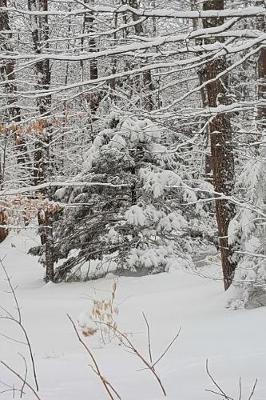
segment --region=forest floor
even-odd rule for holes
[[[25,327],[31,340],[40,387],[39,397],[43,400],[104,400],[109,398],[103,386],[90,367],[89,357],[78,341],[67,315],[70,314],[74,321],[87,319],[94,300],[110,299],[114,280],[118,283],[114,302],[120,313],[115,318],[120,331],[127,334],[141,353],[148,359],[147,331],[142,312],[146,315],[150,325],[151,347],[155,361],[181,327],[180,335],[169,351],[156,366],[169,400],[205,400],[223,398],[205,390],[217,391],[206,371],[207,358],[211,373],[229,398],[248,400],[254,381],[258,381],[253,400],[266,400],[266,308],[233,311],[225,308],[226,298],[216,265],[200,268],[198,273],[181,269],[164,274],[141,277],[108,277],[104,279],[83,283],[45,284],[42,279],[43,272],[35,257],[27,255],[27,251],[35,240],[33,235],[24,233],[17,236],[9,236],[0,246],[0,255],[16,289]],[[97,334],[83,339],[94,354],[103,374],[120,394],[122,400],[157,400],[165,398],[151,371],[146,369],[139,358],[129,352],[113,338],[108,342],[108,333],[105,339],[107,343],[102,344],[101,335]],[[24,338],[14,322],[0,319],[0,360],[3,360],[24,376],[24,363],[21,354],[28,359],[28,380],[33,384],[31,368],[26,346],[20,343]],[[0,364],[0,399],[19,398],[19,392],[5,391],[22,385],[16,377]],[[0,276],[0,305],[14,315],[16,311],[2,270]],[[26,388],[25,400],[35,398]],[[239,396],[239,380],[241,376],[242,396]]]

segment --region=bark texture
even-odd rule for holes
[[[54,282],[55,275],[54,266],[54,253],[53,230],[53,214],[50,210],[46,210],[39,213],[38,216],[39,232],[41,240],[41,243],[44,249],[45,269],[46,269],[45,276],[45,281],[47,282],[51,281]]]
[[[81,46],[83,50],[88,52],[93,53],[97,52],[97,45],[95,37],[91,36],[95,33],[95,17],[92,11],[88,10],[84,15],[83,28],[83,35],[88,34],[88,39],[83,38],[81,41]],[[97,111],[100,103],[101,97],[100,93],[97,91],[92,91],[86,96],[90,111],[93,116]],[[90,80],[96,80],[98,77],[98,63],[97,59],[92,59],[89,63],[89,76]],[[87,6],[85,5],[95,7],[94,0],[85,0],[83,5]],[[81,65],[83,78],[85,78],[84,74],[85,68],[85,64],[82,60]]]
[[[215,191],[227,196],[231,196],[234,186],[234,159],[232,139],[232,128],[229,115],[224,113],[218,113],[209,121],[209,131],[211,147],[211,152],[213,172],[213,183]],[[236,265],[232,260],[233,251],[232,247],[228,244],[228,227],[235,214],[235,210],[233,204],[228,200],[221,199],[217,198],[215,202],[219,239],[219,244],[221,256],[225,291],[229,288],[232,282]],[[226,79],[219,78],[215,79],[218,75],[226,70],[227,66],[225,56],[209,62],[208,61],[203,72],[203,78],[205,82],[212,80],[206,87],[207,102],[209,107],[215,107],[222,104],[228,104]],[[203,10],[224,10],[224,0],[210,0],[203,3]],[[224,19],[219,17],[217,18],[210,18],[203,20],[204,29],[218,26],[224,23]]]
[[[7,60],[0,63],[0,74],[1,78],[4,82],[4,86],[6,95],[6,103],[7,103],[5,115],[3,115],[1,119],[5,119],[7,132],[8,133],[14,134],[15,145],[17,152],[17,163],[25,164],[29,162],[27,147],[24,139],[17,126],[21,120],[21,111],[18,105],[16,78],[15,70],[16,62],[13,60]],[[12,44],[11,46],[12,35],[10,27],[9,16],[7,11],[1,9],[7,7],[7,0],[0,0],[0,30],[2,32],[0,39],[0,51],[4,53],[13,51]]]
[[[47,94],[37,99],[37,105],[40,115],[40,128],[36,133],[36,137],[34,157],[34,183],[37,185],[44,182],[48,174],[49,162],[49,145],[51,141],[51,127],[49,123],[49,118],[51,106],[51,95]],[[41,54],[43,50],[48,50],[49,46],[49,26],[48,15],[43,16],[32,16],[32,36],[33,46],[36,54]],[[35,70],[37,82],[36,89],[48,91],[51,79],[50,67],[50,63],[48,59],[38,61],[35,65]],[[30,11],[36,10],[41,11],[48,11],[48,0],[28,0],[28,7]]]
[[[258,129],[265,132],[266,126],[266,104],[265,106],[266,100],[266,47],[264,46],[261,50],[259,55],[258,62],[258,98],[259,102],[257,120],[258,118]],[[263,15],[258,17],[257,28],[262,32],[266,32],[266,17]],[[264,0],[259,0],[256,2],[256,6],[264,6],[266,9],[266,4]]]
[[[51,103],[51,95],[45,94],[37,99],[37,106],[39,110],[39,122],[40,129],[36,132],[36,136],[34,156],[34,180],[35,186],[50,179],[50,170],[52,167],[52,158],[50,152],[50,145],[52,137],[52,126],[50,121]],[[48,210],[43,210],[38,214],[39,232],[44,252],[44,256],[43,261],[46,269],[45,278],[46,281],[54,281],[54,255],[53,232],[53,214]],[[32,38],[34,50],[36,54],[40,54],[44,51],[48,51],[49,47],[49,20],[48,15],[33,16],[32,23]],[[35,69],[37,84],[37,90],[48,91],[51,83],[51,78],[50,63],[48,59],[44,59],[35,63]],[[48,11],[48,0],[28,0],[28,7],[30,11],[36,10],[39,11]],[[52,198],[52,190],[47,190],[43,193],[50,201]]]

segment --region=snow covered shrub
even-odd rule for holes
[[[265,303],[266,297],[266,231],[265,227],[266,219],[266,209],[265,205],[266,195],[266,183],[265,179],[266,169],[265,161],[252,159],[246,166],[243,171],[239,180],[239,185],[243,206],[239,208],[238,212],[235,218],[231,223],[229,229],[229,241],[234,245],[235,251],[234,259],[237,264],[234,278],[233,287],[230,292],[231,297],[229,301],[229,306],[234,308],[251,307],[255,307]]]
[[[85,182],[84,186],[75,186],[65,189],[61,189],[56,193],[67,205],[55,233],[57,252],[62,260],[57,270],[57,279],[75,279],[81,266],[91,260],[98,260],[100,268],[87,275],[88,279],[108,273],[107,265],[112,265],[111,271],[123,272],[130,271],[143,274],[166,271],[180,259],[180,255],[190,260],[191,246],[188,239],[189,225],[189,214],[185,206],[188,201],[196,202],[197,199],[193,190],[186,186],[178,172],[180,170],[176,153],[168,150],[167,146],[169,141],[156,124],[148,120],[140,120],[136,118],[127,118],[121,121],[115,115],[107,128],[98,133],[87,152],[81,174],[75,180]]]

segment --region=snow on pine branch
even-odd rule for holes
[[[131,185],[123,184],[117,184],[117,185],[109,183],[99,182],[62,182],[58,181],[60,182],[48,182],[33,186],[27,186],[22,188],[14,189],[9,189],[0,191],[0,197],[8,196],[12,196],[20,194],[27,193],[37,192],[54,187],[75,187],[96,186],[101,186],[113,188],[129,187]]]

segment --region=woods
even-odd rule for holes
[[[108,272],[145,274],[169,271],[173,265],[181,264],[192,268],[198,255],[215,245],[219,247],[225,290],[232,285],[239,291],[237,302],[246,305],[255,294],[264,292],[266,275],[264,227],[265,223],[264,160],[266,55],[265,50],[265,2],[260,0],[239,1],[211,0],[199,2],[153,0],[132,1],[109,0],[104,3],[96,1],[0,0],[0,74],[1,78],[0,173],[0,241],[19,223],[20,230],[38,220],[40,244],[29,251],[45,266],[45,281],[84,280],[105,276]],[[17,208],[18,196],[23,199]]]
[[[77,400],[85,399],[134,400],[204,400],[221,398],[227,400],[262,400],[266,398],[265,368],[266,234],[266,0],[0,0],[0,399]]]

